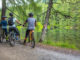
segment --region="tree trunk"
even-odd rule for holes
[[[43,26],[41,37],[39,42],[42,42],[44,40],[46,32],[47,28],[46,30],[48,24],[51,11],[53,4],[53,0],[49,0],[49,3],[46,15],[44,24],[44,28]]]
[[[2,16],[5,16],[6,12],[6,0],[2,0],[2,11],[1,18],[2,20]]]
[[[2,0],[2,9],[1,18],[0,22],[2,20],[2,16],[5,16],[6,12],[6,0]],[[2,30],[1,26],[0,24],[0,35]]]

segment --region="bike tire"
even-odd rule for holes
[[[35,40],[32,40],[31,43],[31,47],[34,48],[35,48]]]
[[[0,43],[3,43],[3,39],[1,35],[0,39]]]
[[[34,48],[35,48],[35,41],[34,37],[34,33],[33,31],[30,37],[32,37],[31,40],[31,47]]]
[[[15,46],[15,39],[12,39],[11,37],[10,42],[10,46],[13,47]]]
[[[14,33],[11,33],[9,37],[9,42],[11,47],[14,47],[15,46],[15,42]]]

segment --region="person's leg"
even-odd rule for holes
[[[15,27],[14,26],[14,31],[15,31],[17,36],[20,36],[19,30]]]
[[[4,28],[2,33],[3,39],[4,37],[5,39],[4,34],[6,35],[5,30]]]
[[[12,30],[13,29],[9,27],[9,34]]]
[[[13,29],[16,34],[16,39],[19,40],[20,40],[20,35],[19,31],[15,26],[14,29]]]
[[[25,46],[27,38],[29,34],[29,30],[26,30],[26,33],[25,38],[23,43]]]
[[[7,43],[8,41],[8,36],[7,27],[5,30],[6,40]]]
[[[5,34],[7,37],[7,29],[5,29]]]

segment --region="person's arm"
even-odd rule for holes
[[[19,24],[21,24],[19,20],[17,20],[15,21]]]
[[[29,20],[26,20],[23,25],[24,26],[28,21]]]

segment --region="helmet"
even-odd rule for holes
[[[2,16],[2,18],[8,18],[6,16]]]
[[[13,13],[9,13],[10,16],[13,16]]]
[[[33,15],[33,13],[29,13],[29,16],[32,17]]]

